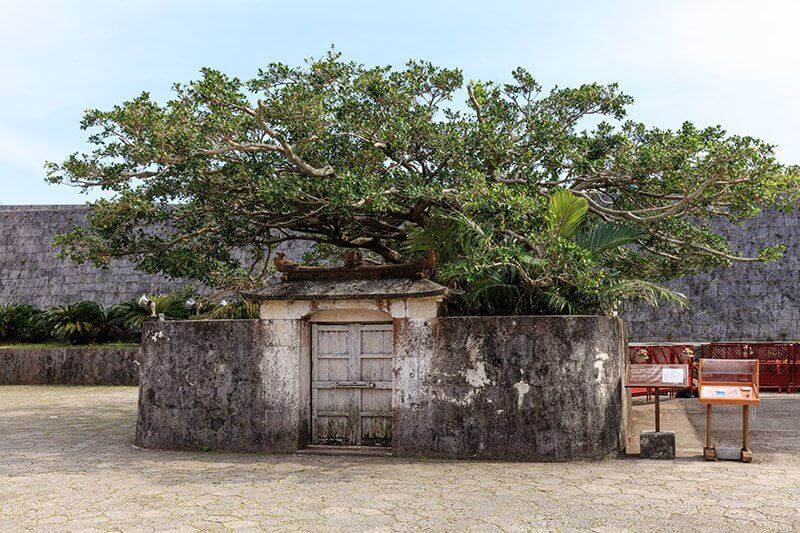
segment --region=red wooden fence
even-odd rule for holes
[[[800,377],[797,367],[800,363],[797,359],[797,345],[792,343],[760,342],[758,343],[713,343],[702,345],[701,350],[701,357],[716,359],[757,359],[759,363],[759,383],[761,389],[771,389],[787,393],[798,388],[799,384],[796,379]]]
[[[700,344],[699,358],[726,359],[757,359],[760,363],[760,389],[771,389],[786,393],[800,391],[800,344],[783,342],[756,342],[748,343],[720,342]],[[689,349],[693,355],[697,345],[687,344],[676,344],[664,345],[655,344],[651,345],[629,345],[629,362],[633,364],[689,364],[693,377],[695,372],[694,357],[688,357]]]

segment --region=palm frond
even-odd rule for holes
[[[256,303],[239,301],[216,306],[211,309],[207,314],[201,316],[200,318],[211,319],[255,319],[259,318],[259,307]]]
[[[588,211],[588,201],[584,198],[580,197],[565,189],[561,189],[551,195],[547,212],[546,217],[548,228],[551,236],[559,238],[571,238],[586,218]]]
[[[92,301],[81,301],[75,303],[54,307],[46,311],[44,317],[44,322],[55,337],[63,339],[72,344],[86,343],[95,341],[105,328],[106,320],[106,315],[102,305]]]
[[[189,319],[189,312],[186,308],[184,295],[180,293],[169,293],[165,294],[152,296],[150,299],[156,303],[156,314],[162,314],[168,319]],[[112,307],[115,320],[120,323],[136,329],[140,329],[142,325],[150,316],[150,310],[139,306],[136,300],[123,302]]]
[[[565,296],[561,294],[554,289],[551,289],[543,292],[543,294],[549,309],[556,314],[564,314],[573,315],[582,314],[583,310],[580,305],[572,301]]]
[[[657,307],[661,304],[674,305],[685,309],[688,305],[686,296],[679,292],[670,289],[659,284],[643,280],[637,280],[623,280],[616,283],[609,287],[604,295],[607,300],[614,300],[619,303],[623,303],[629,306],[634,307],[645,305]]]
[[[575,242],[580,246],[594,253],[598,253],[630,244],[644,238],[647,234],[645,230],[639,226],[633,224],[622,222],[600,222],[590,226],[590,227],[577,233],[575,237]]]

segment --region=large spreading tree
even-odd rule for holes
[[[327,262],[355,248],[377,262],[397,263],[415,259],[431,248],[440,252],[436,278],[465,293],[459,305],[464,313],[612,312],[626,298],[650,300],[669,293],[658,288],[659,282],[738,261],[769,261],[781,256],[781,244],[768,242],[756,257],[741,257],[711,223],[725,218],[737,223],[757,214],[763,206],[791,205],[797,201],[797,172],[776,162],[772,146],[752,137],[730,135],[719,127],[699,128],[687,122],[674,132],[624,120],[632,99],[613,85],[592,84],[544,91],[527,70],[517,68],[508,83],[465,82],[461,71],[412,60],[402,70],[347,62],[332,52],[299,68],[272,63],[247,82],[207,68],[198,81],[174,85],[174,99],[159,105],[147,93],[106,111],[89,110],[81,123],[95,149],[49,166],[49,181],[105,191],[107,198],[93,203],[88,225],[60,238],[67,256],[102,266],[114,258],[131,257],[141,269],[230,288],[258,285],[269,274],[268,261],[276,246],[292,241],[312,242],[314,259]]]

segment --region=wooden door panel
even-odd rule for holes
[[[392,347],[393,337],[391,324],[367,324],[331,325],[313,324],[312,329],[312,442],[319,444],[342,444],[372,446],[389,446],[391,441]]]
[[[343,445],[356,445],[354,425],[352,417],[346,416],[321,416],[319,415],[315,417],[313,430],[314,440],[314,444]]]
[[[325,382],[345,381],[350,380],[349,357],[335,356],[318,356],[315,361],[316,376],[314,376],[314,381]]]
[[[361,363],[361,380],[380,382],[392,382],[392,362],[391,358],[377,357],[375,358],[362,358]]]
[[[391,416],[391,384],[389,387],[383,388],[365,389],[361,391],[361,412],[365,414],[374,414],[384,416]]]
[[[360,350],[362,354],[369,354],[376,355],[378,354],[391,355],[392,351],[392,335],[388,334],[386,329],[371,329],[361,329],[361,343]]]
[[[318,388],[315,395],[316,405],[317,412],[326,412],[349,413],[352,411],[354,403],[353,392],[345,389],[329,388]]]
[[[391,446],[392,429],[391,418],[384,416],[376,417],[362,416],[361,420],[362,424],[361,435],[361,445],[366,446]]]

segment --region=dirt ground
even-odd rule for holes
[[[32,387],[0,386],[0,530],[60,531],[93,530],[178,531],[207,530],[401,531],[656,530],[718,531],[800,530],[800,396],[766,395],[753,420],[753,464],[703,461],[701,455],[705,421],[704,410],[694,399],[664,401],[663,428],[677,431],[679,458],[673,461],[640,460],[634,455],[606,461],[562,464],[423,460],[378,457],[197,453],[142,450],[133,445],[137,389],[120,387]],[[715,418],[715,435],[736,445],[739,438],[740,410],[721,409]],[[634,406],[635,432],[652,424],[652,404]]]

